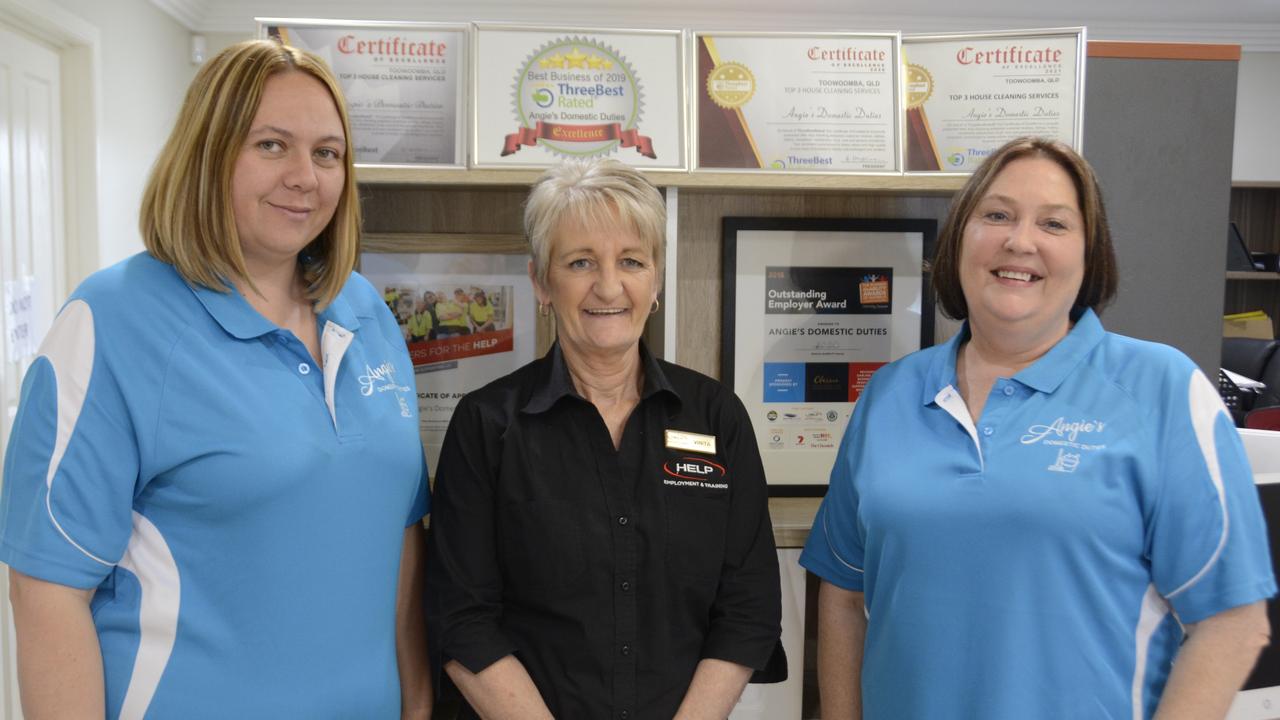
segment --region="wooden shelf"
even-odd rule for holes
[[[822,498],[802,498],[774,497],[769,499],[769,511],[771,516],[776,548],[795,548],[804,546]]]
[[[1259,281],[1280,281],[1280,273],[1272,272],[1250,271],[1226,271],[1226,280]]]
[[[713,190],[722,189],[772,190],[779,191],[844,191],[949,195],[960,189],[966,180],[964,176],[904,175],[846,175],[755,172],[694,172],[653,170],[646,174],[657,186]],[[535,181],[542,171],[537,169],[438,169],[386,166],[357,166],[358,182],[373,184],[401,184],[464,187],[493,186],[526,186]]]

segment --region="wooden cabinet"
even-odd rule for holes
[[[1249,249],[1254,252],[1280,253],[1280,186],[1232,187],[1229,215],[1231,221],[1236,223]],[[1228,272],[1224,296],[1224,314],[1258,310],[1263,310],[1269,314],[1280,338],[1280,273]],[[1222,235],[1224,243],[1226,231],[1224,227]]]

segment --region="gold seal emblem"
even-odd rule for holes
[[[716,66],[708,75],[706,82],[706,90],[711,100],[717,105],[726,109],[738,108],[746,104],[752,97],[756,89],[756,81],[750,70],[745,66],[735,61]]]
[[[908,64],[906,71],[906,96],[908,108],[920,107],[931,97],[934,87],[934,81],[929,71],[922,66],[914,64]]]

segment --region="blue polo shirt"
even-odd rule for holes
[[[910,355],[877,371],[856,407],[832,472],[830,487],[801,558],[802,565],[836,586],[865,593],[868,621],[862,677],[863,708],[866,718],[918,719],[1143,718],[1152,716],[1182,637],[1181,625],[1271,596],[1275,590],[1263,521],[1245,453],[1214,387],[1190,360],[1172,348],[1108,333],[1088,310],[1064,339],[1030,367],[995,383],[978,423],[972,422],[957,387],[955,358],[968,326],[948,343]]]
[[[77,588],[97,588],[91,604],[104,660],[107,715],[111,718],[398,718],[400,701],[394,638],[396,589],[404,528],[422,518],[428,503],[413,372],[401,334],[380,295],[356,273],[319,318],[324,368],[318,368],[300,341],[253,310],[242,295],[189,287],[169,265],[142,253],[86,279],[63,308],[26,376],[5,462],[0,508],[0,560],[28,575]]]

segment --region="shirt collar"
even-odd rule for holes
[[[235,286],[228,283],[228,291],[221,291],[197,285],[190,286],[196,297],[218,324],[230,335],[242,340],[257,338],[280,329],[255,310]],[[360,325],[359,321],[346,297],[346,286],[343,290],[319,316],[321,328],[326,321],[331,321],[347,330],[354,332]]]
[[[557,341],[540,362],[541,366],[536,377],[536,385],[529,399],[521,410],[526,413],[537,414],[548,410],[563,397],[571,397],[585,401],[575,388],[561,349]],[[639,347],[644,374],[644,386],[641,392],[641,402],[659,393],[667,393],[678,403],[680,398],[661,366],[648,350],[642,340]]]
[[[1093,310],[1087,308],[1077,316],[1068,334],[1039,359],[1015,375],[1013,379],[1040,392],[1049,393],[1054,391],[1104,337],[1105,331]],[[957,384],[956,360],[959,347],[970,338],[970,325],[966,320],[960,329],[944,346],[943,351],[935,355],[928,370],[928,379],[923,388],[922,404],[927,405],[933,402],[943,388]]]

